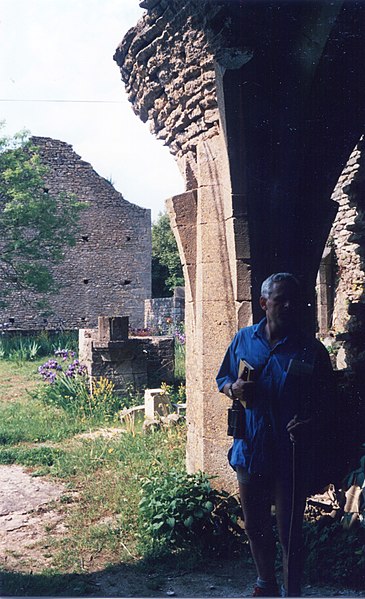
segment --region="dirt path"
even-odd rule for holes
[[[64,486],[44,479],[31,477],[21,466],[0,466],[0,562],[4,570],[23,573],[38,572],[51,565],[52,556],[48,554],[45,542],[47,531],[52,530],[52,535],[63,535],[65,531],[60,501],[65,490]],[[183,563],[178,571],[171,571],[163,564],[142,573],[137,564],[124,564],[107,571],[89,573],[80,577],[86,584],[74,595],[92,597],[249,597],[255,576],[253,570],[239,560],[235,562],[209,562],[198,570],[184,570]],[[346,589],[336,589],[328,586],[314,587],[307,586],[303,590],[303,597],[362,597],[365,595]]]

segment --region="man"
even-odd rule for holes
[[[271,518],[271,504],[274,503],[279,538],[283,553],[283,572],[284,584],[280,593],[284,596],[300,596],[300,577],[302,566],[301,532],[306,495],[315,490],[320,469],[319,456],[325,457],[328,407],[333,389],[333,372],[327,351],[320,342],[300,329],[300,286],[297,279],[290,273],[275,273],[262,283],[260,305],[266,314],[259,324],[239,330],[230,344],[217,377],[218,389],[229,397],[240,401],[243,432],[235,439],[229,453],[229,462],[236,471],[245,526],[257,572],[257,581],[252,595],[256,597],[280,597],[275,574],[275,547]],[[240,364],[248,363],[244,375],[238,376]]]

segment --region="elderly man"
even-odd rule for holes
[[[280,597],[275,574],[275,544],[272,530],[271,505],[274,504],[279,538],[283,553],[283,577],[282,596],[300,596],[300,577],[302,566],[301,532],[306,495],[316,488],[320,455],[325,456],[326,422],[327,408],[333,389],[333,372],[327,351],[320,342],[300,329],[300,286],[297,279],[291,273],[275,273],[262,283],[260,304],[266,316],[258,324],[239,330],[229,346],[217,377],[218,389],[238,404],[239,430],[229,453],[229,462],[236,472],[246,531],[257,571],[257,581],[252,595],[256,597]]]

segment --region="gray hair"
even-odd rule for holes
[[[288,281],[295,285],[295,286],[299,292],[300,284],[297,278],[293,274],[285,272],[281,272],[279,273],[275,273],[271,275],[262,283],[261,290],[261,296],[267,299],[272,292],[274,283],[277,283],[283,281]]]

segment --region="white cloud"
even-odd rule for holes
[[[1,98],[15,100],[109,100],[121,102],[117,104],[107,104],[16,102],[1,102],[1,119],[5,119],[9,134],[26,127],[35,135],[52,137],[72,144],[76,152],[92,165],[99,174],[113,180],[126,199],[142,206],[151,208],[154,219],[162,208],[164,199],[183,190],[183,184],[175,162],[166,148],[157,142],[135,115],[127,101],[117,65],[112,59],[115,49],[129,28],[134,25],[143,13],[136,0],[30,0],[0,0],[1,7],[0,28],[0,43],[1,57],[0,68]]]

